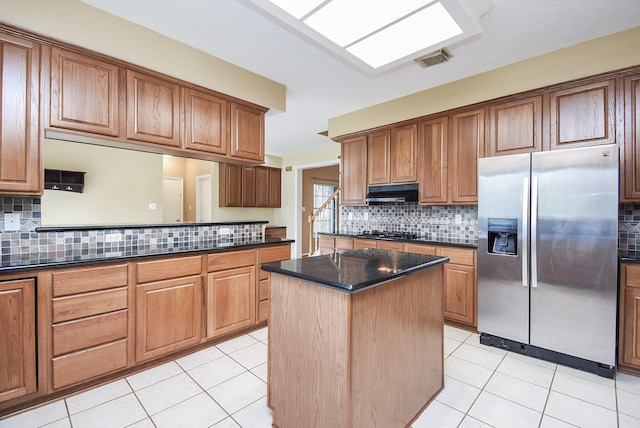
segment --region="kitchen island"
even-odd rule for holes
[[[372,249],[365,249],[265,264],[262,269],[271,272],[268,378],[268,405],[273,409],[273,426],[281,428],[298,427],[408,427],[443,387],[443,264],[449,260],[445,257]]]

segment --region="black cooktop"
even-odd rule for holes
[[[398,231],[386,231],[372,230],[370,231],[366,231],[362,232],[361,236],[368,237],[396,238],[411,239],[415,239],[419,236],[414,232]]]

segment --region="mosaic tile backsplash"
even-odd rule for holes
[[[624,251],[640,251],[640,204],[620,204],[619,208],[618,227],[618,249]]]
[[[114,253],[124,256],[157,250],[176,251],[187,250],[191,248],[206,248],[215,244],[219,246],[262,238],[262,230],[263,222],[225,225],[189,225],[153,227],[129,227],[123,228],[36,232],[34,228],[41,227],[41,207],[39,198],[17,198],[5,197],[0,199],[3,212],[21,213],[21,231],[0,233],[3,264],[23,259],[45,261],[63,255],[75,254],[83,258]],[[4,218],[0,214],[0,230],[4,230]],[[220,233],[222,229],[227,229],[224,234]]]

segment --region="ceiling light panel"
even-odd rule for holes
[[[341,47],[346,46],[380,29],[434,1],[435,0],[407,0],[399,1],[377,0],[333,0],[304,20],[303,22]],[[274,0],[275,3],[284,0]]]
[[[324,0],[269,0],[274,4],[291,15],[298,19],[302,18],[310,12],[321,4],[322,4]]]
[[[461,34],[462,30],[441,3],[436,3],[407,18],[345,49],[375,69],[423,49],[428,46],[433,46]]]

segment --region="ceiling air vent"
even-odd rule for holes
[[[418,58],[414,61],[420,65],[420,66],[424,68],[442,63],[448,61],[453,55],[445,48]]]

